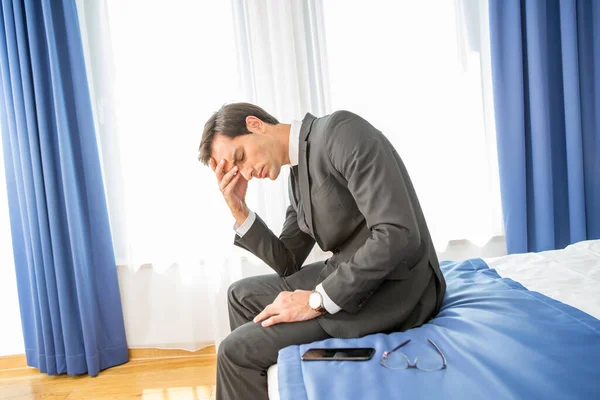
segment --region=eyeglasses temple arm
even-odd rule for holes
[[[443,362],[443,366],[446,367],[447,363],[447,361],[444,355],[439,348],[434,342],[429,339],[428,340],[435,348],[438,352],[442,358]]]
[[[390,354],[394,352],[411,341],[411,339],[409,339],[405,341],[390,351],[386,353]]]

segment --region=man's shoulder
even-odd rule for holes
[[[378,137],[383,134],[366,120],[360,116],[350,111],[344,110],[340,110],[314,120],[311,136],[312,139],[328,147],[339,145],[340,141],[350,145],[355,144],[374,137]]]
[[[362,120],[362,118],[356,114],[350,111],[346,110],[339,110],[324,116],[316,119],[322,124],[323,129],[334,129],[346,123],[351,122],[357,120]]]
[[[333,138],[334,138],[351,130],[355,125],[361,121],[367,122],[356,114],[346,110],[339,110],[332,113],[315,119],[312,125],[311,136],[316,136],[312,138],[329,142]]]

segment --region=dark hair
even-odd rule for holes
[[[204,127],[199,149],[199,159],[204,165],[208,165],[211,156],[213,140],[217,134],[221,134],[230,138],[234,138],[241,135],[250,134],[246,125],[246,116],[254,116],[266,123],[274,125],[279,124],[278,120],[261,108],[255,105],[248,103],[233,103],[223,106],[209,118]]]

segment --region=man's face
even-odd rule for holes
[[[281,167],[281,155],[277,154],[277,147],[275,139],[268,135],[257,133],[252,133],[231,138],[217,134],[214,139],[211,158],[217,163],[222,159],[227,160],[223,170],[227,172],[236,164],[244,178],[249,181],[253,178],[267,178],[274,180],[278,177]]]

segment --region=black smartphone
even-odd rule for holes
[[[329,349],[321,348],[312,348],[305,352],[301,359],[304,361],[363,361],[370,360],[375,352],[375,348],[327,348]]]

